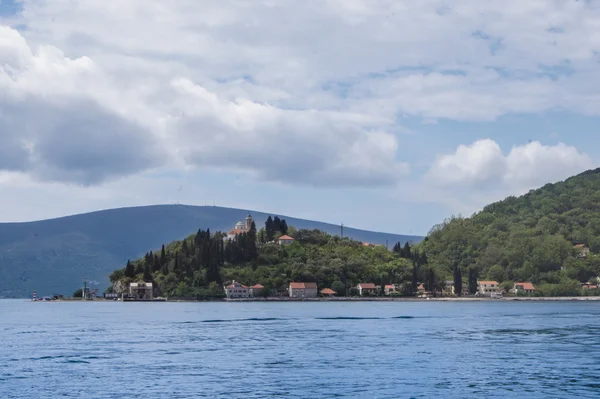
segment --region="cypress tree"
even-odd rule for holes
[[[282,218],[280,225],[280,231],[282,235],[286,235],[288,232],[288,227],[286,221],[283,219]]]
[[[257,259],[258,255],[256,244],[256,226],[254,222],[252,222],[251,227],[249,231],[245,236],[245,251],[246,261],[253,261]]]
[[[458,264],[455,264],[454,269],[454,283],[455,295],[460,296],[462,296],[462,275],[461,270]]]
[[[473,295],[477,293],[477,271],[473,266],[469,268],[468,278],[469,286],[469,291],[471,295]]]
[[[172,272],[178,277],[181,275],[181,271],[179,261],[179,255],[177,252],[175,255],[175,259],[173,268]]]
[[[166,262],[166,256],[165,247],[163,243],[161,250],[160,261],[161,266],[165,264]]]
[[[411,248],[408,242],[409,241],[407,241],[404,246],[402,252],[402,257],[407,259],[411,259],[412,257],[411,252]]]
[[[273,226],[274,232],[281,232],[281,219],[277,216],[275,216],[273,220]]]
[[[188,250],[187,239],[184,239],[182,243],[182,252],[185,256],[186,255],[188,254]]]
[[[160,261],[158,255],[154,254],[153,264],[152,271],[155,272],[160,271],[161,267]]]
[[[274,239],[275,231],[274,223],[272,217],[269,215],[265,223],[265,228],[266,238],[267,242],[271,242]]]
[[[131,278],[135,277],[135,271],[134,267],[130,261],[129,259],[127,262],[127,264],[125,270],[125,276]]]
[[[152,277],[149,264],[146,264],[144,270],[143,278],[145,282],[150,282],[152,281]]]

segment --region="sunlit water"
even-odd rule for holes
[[[600,398],[600,303],[585,302],[532,303],[488,302],[458,303],[454,302],[270,303],[35,303],[18,300],[0,300],[0,398],[251,398],[328,398],[337,397],[360,398],[535,398]]]

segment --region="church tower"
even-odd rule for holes
[[[246,218],[246,231],[250,231],[253,220],[251,215],[249,214]]]

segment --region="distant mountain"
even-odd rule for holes
[[[34,222],[18,223],[0,223],[0,297],[28,297],[35,289],[40,296],[58,293],[70,295],[76,289],[81,287],[84,281],[97,281],[96,287],[103,289],[108,285],[108,274],[124,265],[127,260],[138,258],[148,251],[158,249],[163,244],[185,237],[201,228],[209,228],[213,231],[228,231],[239,221],[243,220],[250,212],[259,229],[270,214],[246,210],[209,206],[159,205],[115,209]],[[351,238],[376,244],[387,244],[391,247],[396,242],[419,242],[423,237],[374,232],[344,227],[344,235]],[[322,230],[331,234],[340,234],[340,226],[278,215],[286,220],[288,225],[300,228]]]

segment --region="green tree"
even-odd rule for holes
[[[146,264],[144,268],[144,271],[143,278],[145,282],[152,282],[152,275],[151,273],[149,264]]]
[[[125,270],[125,277],[127,277],[131,278],[135,277],[135,269],[132,263],[128,259],[127,264]]]

